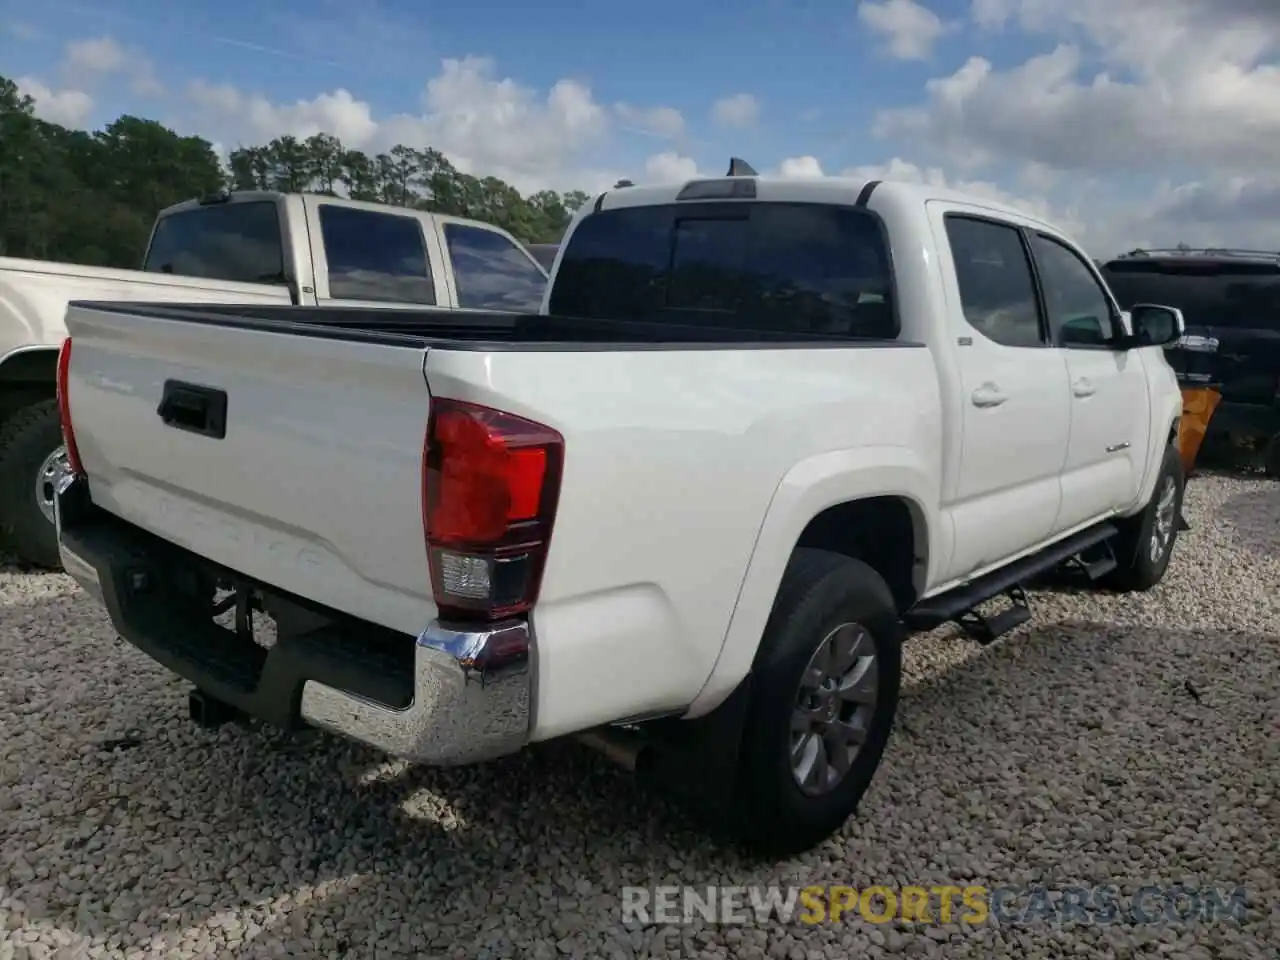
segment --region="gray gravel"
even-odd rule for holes
[[[439,772],[389,763],[370,751],[317,735],[292,739],[260,730],[198,731],[184,720],[186,687],[114,637],[105,617],[63,576],[0,571],[0,957],[531,957],[1021,957],[1276,957],[1280,927],[1280,483],[1204,476],[1188,487],[1190,523],[1164,585],[1139,598],[1038,591],[1033,622],[986,650],[939,632],[913,642],[900,727],[859,816],[818,852],[783,864],[755,865],[716,849],[678,812],[638,791],[628,777],[576,744],[551,744],[484,767]],[[1250,888],[1245,923],[1053,926],[1042,923],[916,928],[898,924],[621,926],[620,889],[623,884],[1081,884],[1114,883],[1130,893],[1147,883]]]

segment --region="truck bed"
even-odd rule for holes
[[[692,313],[688,324],[639,320],[605,320],[542,314],[518,314],[442,308],[380,308],[254,304],[192,304],[76,301],[71,305],[80,309],[292,335],[423,348],[433,346],[462,350],[504,351],[517,350],[598,350],[787,348],[920,346],[907,341],[860,338],[831,333],[784,332],[719,322],[713,312]]]

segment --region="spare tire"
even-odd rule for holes
[[[52,509],[54,487],[65,469],[65,454],[56,399],[31,404],[12,413],[0,426],[0,546],[28,564],[55,570],[61,568]]]

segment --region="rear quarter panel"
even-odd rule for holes
[[[928,503],[937,503],[938,467],[934,461],[940,444],[940,407],[932,358],[927,349],[899,346],[883,348],[660,350],[581,352],[428,352],[427,375],[432,394],[496,406],[556,428],[566,439],[564,479],[540,598],[533,616],[538,642],[537,740],[616,720],[688,707],[711,678],[730,627],[758,641],[779,576],[800,531],[816,510],[852,496],[911,487]],[[738,620],[734,616],[754,552],[762,558]]]

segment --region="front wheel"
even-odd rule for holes
[[[805,851],[836,832],[853,813],[872,780],[890,736],[900,690],[902,629],[891,592],[880,574],[862,562],[823,550],[797,549],[787,569],[752,670],[751,691],[739,763],[737,817],[739,832],[752,850],[771,856],[789,856]]]
[[[1184,490],[1184,476],[1181,458],[1177,449],[1171,445],[1166,450],[1151,499],[1141,512],[1125,521],[1114,543],[1117,567],[1106,579],[1107,586],[1123,591],[1146,591],[1158,584],[1166,573],[1177,538]]]

